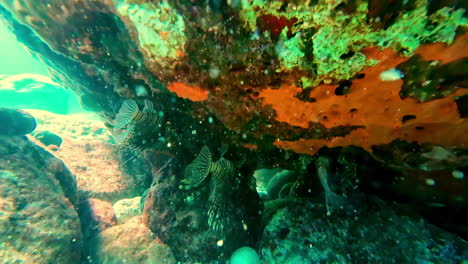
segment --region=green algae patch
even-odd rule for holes
[[[383,47],[390,46],[406,55],[410,56],[423,43],[444,42],[442,43],[451,44],[455,38],[456,30],[460,27],[464,27],[468,26],[468,19],[463,17],[464,9],[452,10],[446,7],[439,10],[430,16],[426,16],[427,10],[426,11],[427,1],[417,1],[417,7],[413,11],[402,14],[396,22],[385,31],[378,32],[377,36],[379,41],[377,44]]]
[[[13,172],[6,170],[2,171],[0,171],[0,179],[13,181],[13,182],[17,183],[18,182],[18,178]]]
[[[275,47],[277,55],[282,63],[282,66],[287,69],[291,69],[295,67],[300,67],[304,60],[305,53],[303,51],[303,45],[300,32],[293,37],[289,39],[287,37],[287,33],[288,29],[286,28],[281,31],[280,40]]]
[[[341,4],[347,4],[343,1],[320,1],[316,4],[296,4],[292,3],[284,5],[282,1],[248,0],[242,0],[241,5],[240,17],[243,22],[244,27],[252,32],[258,31],[260,17],[268,15],[295,21],[294,25],[286,31],[284,27],[279,39],[274,45],[281,63],[276,71],[290,72],[293,68],[310,72],[307,76],[302,77],[302,83],[308,87],[315,86],[322,82],[329,83],[350,79],[357,73],[366,67],[375,65],[377,60],[368,60],[364,54],[360,52],[363,48],[370,46],[377,46],[381,48],[391,47],[407,56],[411,56],[421,44],[439,42],[450,44],[454,39],[457,29],[468,26],[467,18],[462,16],[466,10],[460,9],[455,10],[445,7],[427,16],[428,0],[419,0],[412,3],[413,9],[402,12],[388,28],[384,29],[379,26],[380,18],[369,18],[368,3],[358,3],[353,14],[347,13],[336,8]],[[312,36],[300,33],[314,27],[315,32]],[[312,57],[311,63],[304,60],[308,57]],[[285,34],[289,29],[293,34]],[[265,37],[270,37],[266,31]]]
[[[185,29],[185,23],[181,15],[170,5],[168,1],[161,1],[157,4],[149,3],[141,3],[140,1],[120,0],[116,4],[117,10],[120,15],[128,18],[133,24],[136,30],[140,47],[144,54],[151,62],[160,64],[164,67],[170,67],[171,63],[179,58],[184,51],[184,46],[186,42],[186,37],[184,33]]]

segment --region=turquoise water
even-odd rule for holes
[[[45,65],[41,62],[34,58],[31,53],[27,51],[25,47],[16,40],[16,36],[10,31],[4,23],[0,22],[0,56],[1,60],[0,65],[0,75],[14,75],[26,73],[32,73],[39,74],[47,76],[48,74]]]
[[[58,114],[74,114],[84,112],[75,93],[70,90],[63,87],[51,80],[45,64],[36,58],[27,50],[25,46],[18,42],[15,35],[2,23],[0,23],[0,56],[0,107],[10,107],[24,109],[35,109],[44,110]]]

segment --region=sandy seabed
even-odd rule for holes
[[[64,162],[72,173],[76,176],[78,186],[81,191],[88,192],[91,197],[114,200],[113,196],[117,193],[121,193],[134,187],[133,183],[129,176],[124,174],[119,168],[120,160],[112,153],[115,146],[112,142],[112,136],[110,132],[94,113],[83,113],[71,115],[60,115],[40,110],[24,110],[30,113],[36,118],[38,125],[34,133],[42,131],[49,131],[61,137],[63,141],[60,147],[52,146],[47,147],[31,135],[29,137],[30,140],[47,149],[53,154]]]

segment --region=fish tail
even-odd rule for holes
[[[316,159],[316,163],[315,163],[317,171],[318,176],[325,193],[325,203],[327,211],[327,215],[330,215],[334,211],[338,209],[343,209],[347,202],[346,198],[342,196],[337,194],[331,190],[328,180],[330,167],[330,162],[328,158],[324,156],[321,156]]]
[[[144,112],[155,113],[156,111],[154,107],[154,105],[151,100],[145,99],[144,102],[144,106],[143,110]]]

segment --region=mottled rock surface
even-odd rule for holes
[[[95,259],[99,263],[117,264],[130,263],[146,263],[175,264],[176,261],[169,247],[163,243],[143,224],[140,215],[131,219],[124,224],[114,226],[102,232],[94,239],[95,255]]]
[[[106,201],[100,200],[101,199],[90,198],[88,200],[90,212],[89,210],[89,216],[92,221],[95,225],[94,228],[98,231],[102,231],[116,224],[117,222],[116,216],[113,209],[112,204]]]
[[[148,175],[143,173],[138,174],[138,167],[135,174],[127,174],[121,170],[120,163],[125,161],[120,161],[119,157],[113,154],[113,141],[110,133],[101,121],[94,115],[90,113],[86,113],[70,115],[59,115],[45,111],[39,110],[28,110],[36,118],[38,125],[37,131],[49,131],[61,137],[63,142],[58,150],[51,146],[55,155],[65,162],[72,173],[76,176],[79,192],[90,197],[105,200],[113,203],[118,200],[133,195],[138,195],[143,188],[139,186]],[[134,161],[131,159],[126,163],[130,166],[134,166]],[[40,141],[31,137],[37,144],[42,145]],[[129,158],[133,158],[135,154],[131,154]]]
[[[59,148],[62,142],[62,140],[60,136],[49,131],[36,131],[36,133],[34,133],[34,137],[39,141],[46,146],[52,146],[58,148]]]
[[[287,208],[280,209],[265,228],[260,250],[262,263],[306,264],[313,263],[438,263],[456,264],[468,260],[468,243],[456,236],[433,226],[420,218],[404,216],[399,212],[380,201],[371,201],[368,210],[354,216],[348,216],[337,213],[327,216],[324,205],[311,202],[302,207],[294,206]]]
[[[10,137],[0,136],[0,234],[0,245],[0,259],[5,263],[81,263],[81,256],[83,248],[83,244],[80,223],[76,209],[78,198],[76,194],[76,182],[63,163],[41,148],[33,144],[23,137]]]
[[[125,223],[127,220],[142,213],[140,207],[141,198],[142,197],[138,196],[130,199],[124,199],[120,200],[113,204],[113,207],[116,217],[118,223],[121,224]]]
[[[36,121],[34,117],[30,113],[17,109],[0,107],[0,121],[2,125],[0,128],[0,135],[20,136],[25,135],[34,131],[36,127]]]

